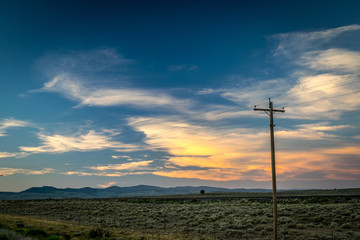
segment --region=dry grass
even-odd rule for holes
[[[16,216],[5,214],[0,214],[0,223],[4,225],[7,228],[20,232],[24,231],[31,228],[40,229],[46,231],[50,235],[56,235],[60,236],[60,239],[66,239],[66,236],[71,237],[72,240],[80,240],[89,239],[89,235],[90,231],[96,227],[89,225],[76,224],[58,221],[47,220],[24,216]],[[153,240],[190,239],[199,239],[198,237],[190,236],[182,236],[178,234],[165,234],[143,233],[139,231],[135,231],[130,229],[107,228],[99,227],[102,229],[110,236],[100,238],[103,239],[113,239],[140,240],[144,239],[149,240]],[[24,224],[24,228],[19,228],[16,226],[20,223]],[[31,239],[29,238],[21,238],[24,239]],[[205,237],[200,239],[206,239]]]
[[[263,239],[272,239],[272,205],[270,201],[258,200],[204,200],[200,201],[155,199],[83,199],[8,201],[0,201],[0,211],[13,214],[11,215],[0,215],[0,222],[15,229],[17,220],[25,223],[24,225],[41,229],[51,234],[70,236],[74,239],[88,239],[90,230],[95,227],[100,227],[109,233],[109,239],[209,239]],[[279,232],[282,238],[294,239],[360,239],[360,201],[356,198],[316,198],[312,197],[307,199],[284,199],[279,202]],[[13,215],[27,215],[23,217]]]

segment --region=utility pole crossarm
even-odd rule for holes
[[[256,105],[253,110],[256,111],[270,111],[270,109],[256,108]]]
[[[270,109],[258,108],[256,106],[252,109],[255,111],[270,111]],[[280,112],[284,113],[286,111],[283,109],[272,109],[273,112]]]

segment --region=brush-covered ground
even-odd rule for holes
[[[272,202],[268,199],[269,195],[265,195],[257,194],[253,197],[249,196],[236,198],[232,195],[222,194],[222,198],[218,198],[219,194],[214,195],[210,194],[185,196],[176,196],[156,198],[81,199],[0,201],[0,227],[13,231],[28,237],[36,237],[40,239],[137,239],[273,239],[273,225]],[[336,195],[323,192],[311,195],[306,197],[304,192],[300,193],[290,192],[287,198],[281,194],[278,202],[279,228],[279,239],[323,239],[360,240],[360,199],[353,194],[340,194]],[[45,232],[39,234],[35,230]]]

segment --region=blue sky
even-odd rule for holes
[[[234,188],[271,188],[269,122],[267,114],[251,110],[254,106],[267,107],[270,96],[276,108],[285,107],[286,112],[275,115],[278,188],[343,188],[360,186],[360,99],[360,19],[358,12],[360,3],[356,1],[169,1],[5,1],[0,4],[0,81],[0,175],[0,190],[5,191],[19,191],[33,186],[86,187],[129,186],[143,184],[162,186],[204,185]]]

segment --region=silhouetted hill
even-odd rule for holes
[[[24,193],[29,193],[40,194],[44,194],[53,192],[57,190],[57,188],[49,186],[44,186],[42,187],[33,187],[28,189],[24,191],[21,192]]]
[[[37,187],[33,187],[21,192],[16,193],[12,192],[0,192],[0,200],[10,200],[33,199],[45,199],[52,198],[56,199],[67,198],[97,198],[120,197],[150,196],[170,195],[189,194],[197,194],[204,189],[205,193],[228,192],[267,192],[270,190],[258,189],[231,189],[202,186],[198,187],[187,186],[166,188],[144,185],[137,185],[139,186],[127,187],[122,187],[114,186],[107,188],[92,188],[88,187],[76,189],[74,188],[68,188],[62,189],[49,186]]]

